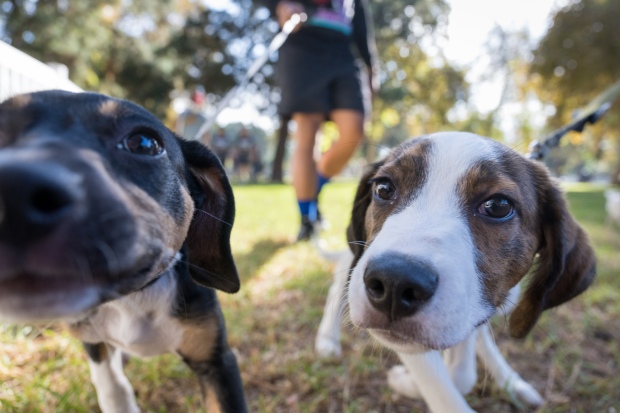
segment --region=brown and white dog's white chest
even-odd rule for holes
[[[154,283],[143,290],[100,305],[92,316],[72,328],[72,332],[84,342],[93,343],[106,342],[133,356],[148,357],[167,353],[176,352],[180,345],[183,335],[183,329],[177,318],[172,317],[171,311],[177,289],[174,274],[170,271]]]

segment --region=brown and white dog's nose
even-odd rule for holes
[[[23,245],[33,242],[46,235],[71,214],[78,202],[82,197],[82,193],[77,176],[58,164],[42,161],[36,162],[0,162],[0,241],[15,246]]]
[[[387,253],[370,260],[363,277],[367,296],[373,307],[387,316],[392,322],[401,318],[412,315],[426,302],[431,298],[437,288],[438,278],[437,273],[427,265],[403,254],[393,253]]]

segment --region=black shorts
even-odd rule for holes
[[[280,115],[291,115],[295,113],[323,113],[327,114],[336,109],[351,109],[364,113],[365,109],[362,82],[359,68],[348,44],[340,45],[335,47],[323,42],[316,44],[305,42],[296,42],[289,38],[280,50],[278,64],[278,80],[281,91],[281,101],[279,107]]]

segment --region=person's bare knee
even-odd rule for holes
[[[331,117],[339,131],[339,137],[338,142],[345,144],[349,143],[355,145],[362,141],[364,137],[364,116],[362,112],[346,109],[339,109],[341,110],[336,110],[331,113]]]
[[[346,165],[364,137],[364,131],[363,127],[364,119],[363,113],[358,111],[346,109],[334,110],[330,115],[337,127],[339,132],[339,138],[323,156],[318,166],[318,171],[324,176],[331,177],[339,173]]]

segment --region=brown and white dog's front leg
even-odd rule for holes
[[[420,383],[428,379],[424,376],[425,366],[420,369],[420,365],[429,365],[436,362],[441,364],[441,361],[436,361],[437,350],[413,355],[405,353],[397,353],[405,365],[394,366],[388,373],[388,383],[395,392],[409,398],[421,398],[428,402],[432,412],[443,412],[447,408],[457,408],[465,403],[461,395],[468,394],[476,384],[477,377],[475,352],[476,346],[476,332],[457,345],[443,352],[443,363],[440,370],[436,371],[432,378],[437,388]],[[430,403],[434,398],[438,400],[434,403],[442,405],[433,407]],[[409,370],[410,366],[414,366],[413,370]],[[443,390],[449,386],[449,390]]]
[[[388,381],[393,390],[408,397],[415,398],[422,397],[427,404],[431,412],[436,413],[450,412],[455,413],[470,413],[474,412],[468,405],[460,391],[452,380],[450,372],[442,359],[441,351],[430,351],[425,353],[411,354],[398,353],[399,357],[403,363],[403,366],[395,366],[388,374]]]
[[[471,392],[477,381],[476,354],[476,347],[477,331],[474,331],[472,334],[460,343],[448,349],[443,352],[443,359],[454,384],[461,394],[465,395]]]
[[[324,314],[319,327],[315,340],[315,350],[321,357],[340,357],[342,353],[340,341],[340,335],[342,320],[342,316],[346,308],[345,294],[352,261],[354,256],[350,251],[346,250],[339,256],[334,272],[334,279],[333,283],[330,287],[324,310]]]
[[[133,389],[123,371],[122,352],[109,345],[102,343],[93,344],[83,343],[87,352],[92,382],[96,388],[96,392],[100,409],[104,413],[138,413],[140,410],[136,402]]]
[[[501,353],[494,340],[489,325],[485,324],[478,328],[478,336],[476,350],[477,354],[487,371],[489,371],[494,379],[497,387],[505,390],[513,400],[531,407],[538,407],[542,405],[544,401],[540,394],[513,369],[507,362]]]

